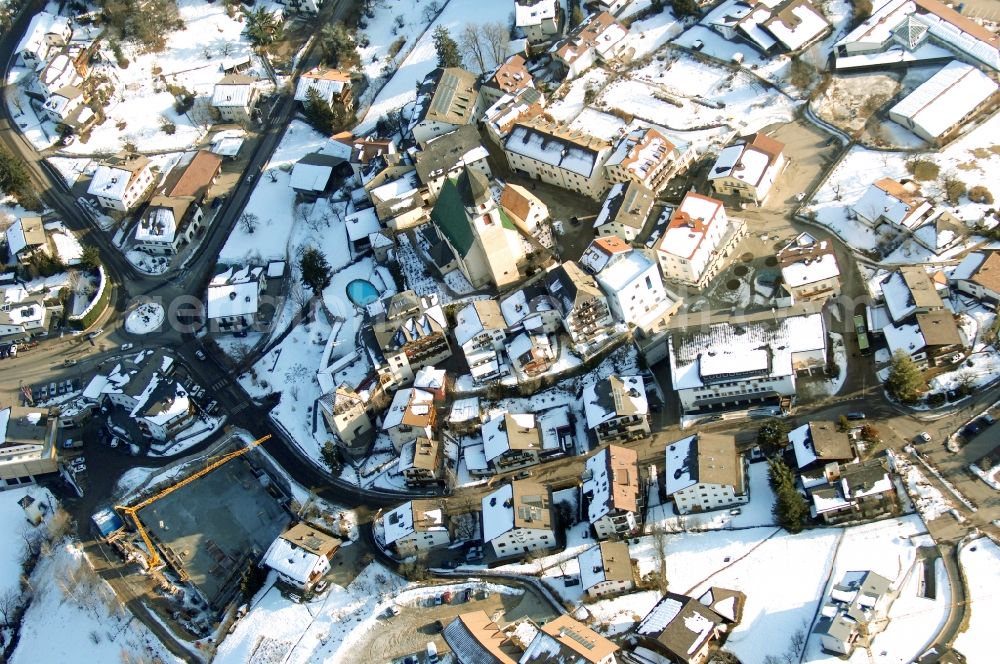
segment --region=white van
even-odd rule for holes
[[[427,664],[437,664],[440,660],[437,652],[436,645],[432,642],[428,642],[426,648],[426,658],[425,660]]]

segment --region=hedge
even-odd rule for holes
[[[67,320],[70,327],[74,329],[82,330],[87,328],[94,323],[105,310],[110,299],[112,289],[107,282],[107,277],[103,266],[99,266],[98,271],[100,278],[98,292],[94,299],[90,304],[81,314],[74,316],[70,316]]]

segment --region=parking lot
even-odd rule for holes
[[[60,380],[26,386],[22,389],[21,400],[21,406],[31,406],[73,393],[82,389],[81,379],[62,379]]]

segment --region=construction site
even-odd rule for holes
[[[140,563],[160,586],[177,594],[177,584],[189,584],[212,610],[222,610],[239,592],[241,577],[251,565],[256,565],[272,541],[286,529],[292,518],[287,508],[290,496],[289,488],[277,483],[266,456],[251,452],[267,438],[248,443],[233,435],[220,450],[221,455],[187,464],[179,476],[150,486],[115,510],[122,516],[124,526],[106,538],[129,559]]]

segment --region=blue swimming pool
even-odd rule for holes
[[[346,293],[351,302],[358,306],[364,307],[378,299],[380,294],[376,287],[369,281],[361,279],[357,279],[348,283],[346,289]]]

